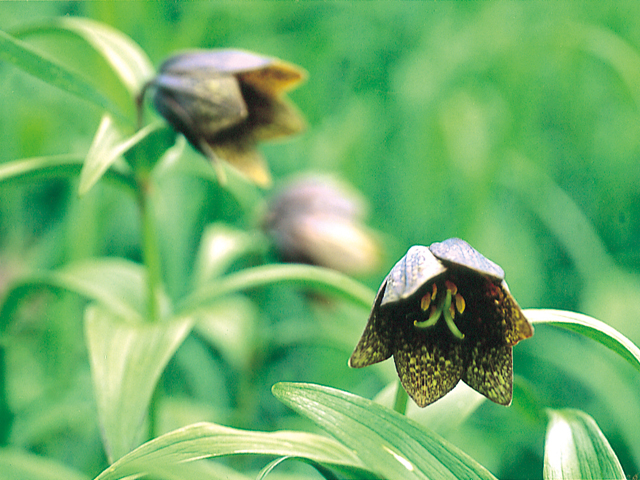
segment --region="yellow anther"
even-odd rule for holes
[[[445,283],[446,288],[450,291],[452,295],[456,295],[457,291],[457,286],[452,282],[448,280],[446,280]]]
[[[420,306],[423,311],[426,311],[429,307],[431,303],[431,295],[429,294],[427,294],[423,296],[421,300]]]
[[[464,299],[461,294],[456,294],[455,297],[455,304],[456,308],[459,313],[463,313],[465,309],[466,305],[466,303]]]
[[[437,293],[437,287],[435,283],[434,283],[432,287],[432,291],[431,298],[432,301],[435,301]]]

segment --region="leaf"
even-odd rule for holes
[[[4,448],[0,450],[0,478],[16,480],[89,480],[89,477],[82,473],[76,471],[58,462],[16,449],[12,448]]]
[[[291,264],[267,265],[245,269],[239,272],[231,274],[207,283],[196,290],[183,301],[178,311],[186,313],[207,308],[224,296],[246,290],[281,283],[290,283],[302,288],[308,288],[321,293],[331,294],[360,305],[369,310],[373,301],[375,293],[360,283],[341,273],[325,268],[306,265]]]
[[[114,122],[113,118],[108,114],[104,114],[88,152],[80,175],[79,190],[79,195],[85,195],[114,163],[120,157],[151,135],[159,130],[163,130],[163,124],[159,122],[149,125],[130,137],[122,140],[123,135]]]
[[[124,115],[115,104],[77,74],[48,58],[43,54],[27,44],[9,35],[5,32],[0,31],[0,59],[12,63],[29,74],[41,80],[90,102],[119,116]]]
[[[23,181],[30,181],[36,179],[47,179],[61,177],[77,177],[81,172],[83,165],[84,157],[75,155],[59,155],[55,156],[50,156],[29,158],[6,162],[0,164],[0,182]],[[135,192],[137,187],[133,178],[126,172],[119,169],[111,169],[105,174],[106,178],[114,181],[129,190]]]
[[[544,324],[551,325],[572,331],[595,340],[619,355],[632,365],[634,368],[640,372],[640,349],[631,341],[619,332],[610,326],[600,321],[586,315],[568,311],[539,309],[527,309],[523,311],[525,315],[533,324]]]
[[[89,43],[111,66],[133,98],[140,92],[143,85],[154,76],[155,70],[148,56],[131,38],[119,31],[105,24],[84,18],[74,17],[65,17],[57,20],[56,24],[61,28],[76,34]]]
[[[240,430],[209,423],[198,423],[174,431],[147,442],[119,460],[99,475],[95,480],[113,480],[120,479],[128,475],[141,475],[151,470],[158,472],[165,466],[175,466],[196,460],[230,455],[247,454],[278,456],[291,456],[305,458],[324,465],[335,465],[359,469],[364,469],[363,465],[351,450],[332,439],[311,433],[284,431],[272,432],[264,432]]]
[[[89,353],[91,368],[101,427],[108,456],[112,461],[128,453],[139,439],[141,430],[150,401],[157,382],[168,361],[190,331],[193,323],[188,317],[167,322],[142,322],[138,319],[122,318],[103,307],[92,305],[85,310],[85,332]]]
[[[366,399],[328,387],[306,384],[279,383],[273,386],[273,394],[281,401],[300,413],[308,417],[354,451],[365,465],[380,476],[390,479],[433,478],[438,479],[495,479],[491,473],[466,454],[436,434],[404,416]]]
[[[146,295],[143,266],[121,259],[92,259],[68,265],[55,271],[31,275],[14,285],[7,295],[0,311],[0,317],[3,327],[10,321],[13,311],[19,305],[20,300],[33,292],[45,288],[66,290],[77,294],[105,306],[117,315],[139,323],[144,318]]]
[[[580,410],[549,410],[550,421],[548,425],[545,444],[544,465],[544,478],[548,480],[565,479],[569,480],[586,479],[618,479],[623,480],[627,478],[614,452],[593,418]]]

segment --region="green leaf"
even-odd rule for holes
[[[38,179],[47,179],[61,177],[77,177],[80,173],[83,167],[84,157],[76,155],[60,155],[54,156],[37,157],[17,160],[0,164],[0,182],[30,181]],[[106,172],[105,177],[124,187],[130,191],[135,192],[137,187],[136,183],[129,173],[120,169],[112,169]]]
[[[161,471],[164,466],[176,466],[195,460],[231,455],[246,454],[277,456],[291,456],[305,458],[324,465],[334,465],[360,469],[364,469],[363,465],[351,450],[332,439],[310,433],[285,431],[271,432],[264,432],[240,430],[208,423],[200,423],[185,427],[163,435],[144,444],[119,460],[99,475],[95,480],[113,480],[120,479],[128,475],[141,475],[152,470],[156,472]]]
[[[545,444],[544,465],[544,478],[548,480],[565,479],[569,480],[588,479],[598,480],[609,479],[618,479],[623,480],[627,478],[614,452],[593,418],[580,410],[549,410],[550,421],[548,425]]]
[[[586,315],[568,311],[539,309],[525,309],[524,312],[526,317],[534,324],[544,324],[551,325],[575,332],[590,338],[600,343],[615,352],[631,364],[634,368],[640,372],[640,349],[631,341],[619,332],[610,326],[600,321]]]
[[[88,480],[89,477],[66,466],[55,461],[16,449],[10,448],[0,449],[0,478],[15,480]]]
[[[190,331],[193,323],[188,317],[167,322],[142,322],[138,319],[122,318],[102,307],[92,305],[85,310],[85,330],[99,417],[107,454],[112,461],[130,452],[140,438],[141,431],[153,392],[157,382],[168,361]]]
[[[125,154],[139,143],[144,141],[160,130],[165,133],[164,123],[159,122],[149,125],[130,137],[123,140],[123,136],[110,114],[105,114],[102,119],[86,157],[80,176],[79,195],[83,195],[88,192],[114,163],[119,158]]]
[[[124,115],[114,103],[103,95],[95,88],[84,80],[77,74],[69,70],[58,63],[48,58],[43,54],[27,44],[9,35],[5,32],[0,31],[0,59],[12,63],[26,72],[43,81],[79,97],[120,116]]]
[[[306,265],[290,264],[279,264],[249,268],[208,283],[199,288],[184,300],[178,311],[185,313],[207,308],[223,297],[230,294],[274,284],[287,283],[303,288],[311,289],[320,293],[330,294],[370,309],[375,293],[360,283],[341,273],[325,268]]]
[[[354,451],[365,465],[380,476],[390,479],[432,478],[437,479],[496,479],[493,475],[469,456],[434,433],[404,416],[371,401],[348,393],[326,387],[306,384],[280,383],[273,386],[273,394],[281,401],[300,413],[308,417]]]
[[[146,291],[144,269],[140,265],[121,259],[93,259],[68,265],[56,271],[32,274],[13,286],[7,295],[0,311],[0,319],[4,322],[2,326],[9,322],[14,310],[19,304],[21,299],[32,293],[44,289],[61,289],[75,293],[92,301],[103,305],[120,317],[126,318],[136,322],[141,322],[144,317],[146,303]]]
[[[56,20],[56,24],[61,28],[76,34],[89,43],[111,66],[133,98],[140,92],[143,85],[154,76],[155,70],[148,56],[131,38],[119,31],[105,24],[84,18],[74,17],[67,17]]]

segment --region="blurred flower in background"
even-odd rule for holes
[[[227,161],[251,180],[262,186],[270,185],[271,177],[263,158],[256,149],[258,142],[287,136],[303,131],[305,122],[297,110],[283,94],[305,80],[306,74],[301,68],[277,59],[239,50],[204,50],[186,52],[171,57],[162,64],[157,75],[145,88],[139,98],[140,106],[147,88],[155,89],[153,101],[158,112],[198,150],[213,161],[222,182],[225,177],[218,163],[220,158]]]
[[[363,224],[363,219],[366,209],[365,201],[359,193],[345,184],[330,177],[316,175],[300,177],[292,181],[272,198],[262,224],[263,229],[271,239],[280,259],[285,262],[305,263],[330,268],[347,274],[358,275],[372,272],[379,266],[381,258],[381,249],[375,234]]]

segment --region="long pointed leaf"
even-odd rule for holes
[[[148,56],[132,39],[121,32],[107,25],[86,18],[69,17],[60,19],[56,22],[60,27],[68,30],[78,35],[89,43],[110,64],[133,98],[138,94],[141,88],[155,73],[154,69]]]
[[[600,343],[615,352],[623,358],[640,372],[640,349],[630,340],[613,328],[606,324],[589,316],[573,312],[557,310],[535,309],[526,309],[524,312],[526,317],[534,324],[544,324],[551,325],[576,332],[592,339]]]
[[[79,195],[83,195],[88,192],[114,163],[119,158],[153,133],[158,131],[164,128],[164,124],[159,122],[150,125],[140,130],[132,136],[125,139],[110,115],[106,113],[102,119],[87,155],[80,175],[79,190]]]
[[[0,182],[23,181],[63,177],[77,177],[80,173],[83,167],[84,157],[77,155],[58,155],[54,156],[37,157],[17,160],[0,164]],[[106,172],[105,177],[125,187],[130,191],[136,192],[136,184],[134,180],[128,173],[121,170],[110,169]]]
[[[339,465],[354,468],[365,468],[352,451],[333,439],[309,433],[284,431],[274,432],[263,432],[239,430],[208,423],[199,423],[170,432],[146,443],[122,458],[98,476],[95,480],[113,480],[120,479],[128,475],[141,475],[152,470],[159,471],[163,465],[174,466],[196,460],[230,455],[249,454],[276,456],[291,456],[309,459],[320,464]]]
[[[102,307],[90,306],[85,313],[85,330],[98,409],[106,449],[110,460],[120,458],[131,450],[140,436],[140,432],[156,384],[165,366],[191,329],[193,322],[189,318],[155,323],[130,321],[133,319],[123,319]]]
[[[43,81],[79,97],[120,116],[124,115],[116,105],[78,75],[52,60],[25,43],[0,30],[0,59],[12,63],[26,72]]]
[[[612,479],[618,479],[623,480],[627,478],[614,452],[593,418],[583,412],[576,410],[549,410],[550,420],[546,434],[544,461],[544,480],[564,480],[591,479],[595,480]]]
[[[493,475],[469,456],[434,433],[406,417],[364,398],[326,387],[306,384],[278,383],[273,388],[273,393],[281,401],[312,420],[353,450],[369,468],[381,476],[390,479],[489,479],[496,480]]]

